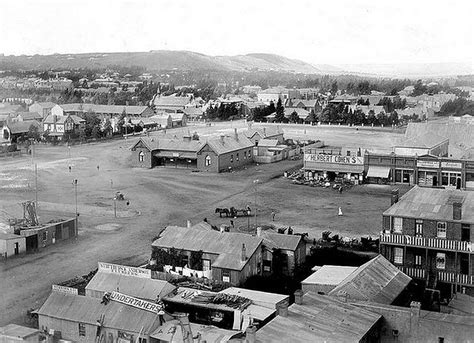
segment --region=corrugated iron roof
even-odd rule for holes
[[[394,301],[410,282],[411,278],[402,272],[381,255],[378,256],[369,261],[358,268],[353,272],[328,294],[335,297],[339,294],[346,294],[349,300],[371,301],[383,304],[390,304]]]
[[[304,295],[302,305],[294,304],[289,307],[287,317],[277,316],[266,325],[257,331],[257,340],[263,342],[292,342],[296,343],[311,342],[359,342],[374,326],[382,317],[382,316],[330,297],[309,292]]]
[[[243,132],[246,137],[250,138],[254,136],[255,134],[259,134],[260,137],[265,138],[270,138],[284,133],[278,129],[280,128],[272,126],[269,126],[269,127],[249,129]]]
[[[13,122],[9,123],[6,125],[9,129],[12,134],[24,133],[28,132],[31,126],[35,126],[39,128],[40,124],[35,120],[30,120],[32,121],[20,122]]]
[[[161,107],[163,106],[167,107],[170,106],[174,107],[176,106],[181,107],[182,105],[183,109],[187,104],[191,103],[191,99],[188,97],[168,96],[157,96],[154,101],[154,103],[157,107]]]
[[[144,113],[148,108],[147,106],[137,106],[115,105],[104,105],[76,103],[69,104],[64,104],[60,105],[64,112],[83,112],[85,113],[91,111],[97,113],[103,113],[121,115],[124,111],[128,115],[140,115]]]
[[[271,246],[279,249],[286,250],[295,251],[298,245],[303,238],[299,235],[294,235],[280,234],[275,232],[271,230],[262,230],[261,235],[265,242],[269,241]]]
[[[212,266],[226,269],[241,270],[249,260],[241,261],[242,244],[245,244],[247,259],[253,254],[262,242],[262,238],[257,237],[241,233],[224,232],[224,233],[212,230],[203,230],[195,228],[187,228],[172,226],[174,227],[168,227],[161,233],[159,238],[152,243],[152,247],[172,248],[181,249],[189,251],[201,251],[212,254],[220,255]]]
[[[218,328],[219,327],[190,323],[191,330],[194,335],[200,334],[200,338],[202,342],[215,343],[224,343],[229,341],[233,336],[242,334],[240,332]],[[172,320],[165,323],[162,328],[152,333],[151,338],[157,339],[161,342],[182,342],[186,341],[183,337],[181,326],[178,320]]]
[[[99,271],[90,281],[86,287],[86,290],[91,290],[103,292],[109,292],[116,291],[135,297],[147,300],[156,300],[158,296],[161,297],[169,293],[175,289],[175,286],[166,281],[154,279],[141,278],[137,277]]]
[[[219,292],[219,293],[223,293],[231,295],[236,295],[247,298],[251,300],[253,304],[264,307],[270,309],[276,309],[276,304],[277,304],[285,300],[289,300],[289,296],[280,294],[259,291],[241,288],[235,287],[230,287]]]
[[[462,222],[474,224],[474,192],[458,190],[453,190],[430,188],[415,186],[402,196],[397,203],[396,203],[383,213],[384,216],[406,217],[410,218],[436,220],[441,221],[453,220],[453,196],[458,198],[458,201],[462,202]]]
[[[9,324],[3,327],[0,327],[0,338],[12,338],[12,342],[20,342],[20,338],[24,339],[28,339],[28,337],[39,334],[40,330],[14,324]],[[4,341],[7,342],[9,341]]]
[[[151,334],[159,325],[158,316],[154,313],[114,301],[110,301],[107,305],[101,304],[101,299],[77,295],[74,295],[53,291],[38,312],[39,316],[45,316],[58,319],[95,325],[98,319],[103,315],[104,317],[104,327],[132,332],[141,332],[146,335]]]
[[[215,153],[219,155],[236,151],[243,149],[252,148],[254,145],[247,137],[241,134],[237,134],[237,138],[235,135],[227,136],[222,136],[218,138],[208,139],[207,144]]]

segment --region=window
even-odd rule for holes
[[[239,153],[237,153],[236,156],[236,160],[238,163],[239,159]]]
[[[248,152],[244,151],[244,159],[248,158],[247,157],[247,153]]]
[[[231,154],[230,157],[230,162],[233,163],[233,154]]]
[[[211,164],[211,158],[208,154],[205,158],[205,166],[210,166]]]
[[[444,270],[446,265],[446,254],[444,253],[437,253],[436,256],[436,268]]]
[[[144,160],[144,152],[142,151],[141,150],[138,156],[139,162],[143,162]]]
[[[423,236],[423,220],[416,220],[415,229],[415,236],[419,237]]]
[[[264,259],[263,262],[263,271],[266,272],[271,272],[271,268],[272,262],[273,261],[269,260]]]
[[[440,183],[444,186],[447,186],[449,182],[449,173],[444,173],[443,171],[442,176],[442,183]]]
[[[438,337],[438,343],[444,343],[445,342],[444,337]]]
[[[138,343],[147,343],[147,339],[145,338],[139,338],[138,341]]]
[[[222,270],[222,280],[223,282],[227,282],[230,283],[231,279],[230,271],[228,270]]]
[[[209,271],[211,268],[210,260],[203,259],[202,261],[203,263],[203,271]]]
[[[188,255],[181,255],[182,260],[181,258],[182,264],[183,266],[188,265],[189,261]]]
[[[86,335],[86,328],[84,323],[79,323],[78,326],[79,332],[79,336],[85,337]]]
[[[446,222],[438,222],[437,225],[437,237],[440,238],[446,238]]]
[[[396,233],[400,233],[400,235],[403,231],[403,218],[397,217],[393,217],[393,232]]]
[[[45,241],[47,240],[47,231],[44,231],[42,234],[42,240]]]
[[[394,263],[397,264],[403,264],[403,248],[397,247],[395,247],[394,250]]]
[[[420,267],[422,264],[422,256],[420,255],[415,255],[415,266],[416,266]]]

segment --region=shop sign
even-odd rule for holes
[[[417,163],[417,167],[428,168],[439,168],[439,162],[437,161],[422,161],[418,160]]]
[[[145,278],[151,278],[151,271],[150,269],[138,268],[134,267],[117,265],[108,263],[98,262],[99,267],[99,271],[130,276],[140,277]]]
[[[74,288],[63,286],[53,284],[52,286],[52,290],[58,292],[74,295],[78,295],[78,290],[75,288]]]
[[[318,154],[305,154],[304,158],[306,162],[332,163],[338,164],[359,165],[364,165],[363,157],[357,156],[346,156],[338,155]]]
[[[154,313],[158,314],[162,309],[162,305],[143,300],[114,291],[110,294],[110,299],[136,308],[148,311]]]
[[[441,167],[444,168],[461,169],[462,167],[462,163],[458,162],[441,162]]]

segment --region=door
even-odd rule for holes
[[[469,242],[470,240],[470,228],[469,224],[462,224],[461,239],[461,241],[465,241]]]
[[[19,254],[19,244],[20,243],[16,242],[14,248],[14,254],[17,255]]]
[[[456,189],[461,189],[461,178],[457,178],[456,183]]]
[[[468,275],[469,273],[469,255],[467,254],[462,253],[461,255],[460,253],[460,273],[463,274]]]

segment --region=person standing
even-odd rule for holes
[[[271,212],[272,220],[273,222],[275,219],[275,215],[276,215],[275,211],[273,211]]]

